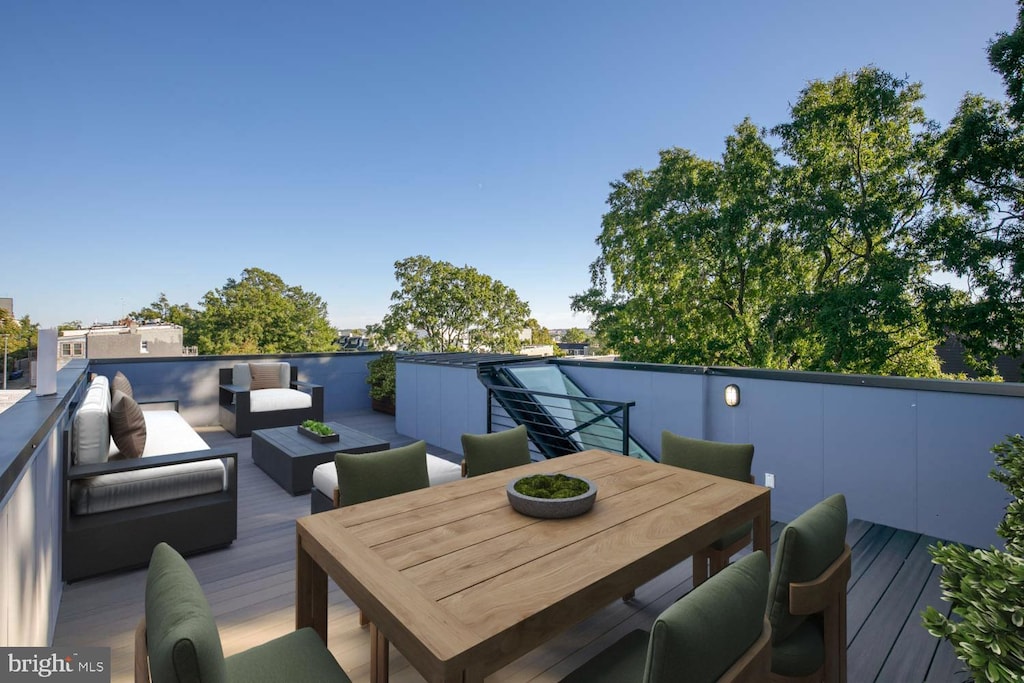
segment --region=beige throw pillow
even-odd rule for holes
[[[111,398],[113,398],[115,391],[121,391],[128,397],[134,399],[133,389],[128,379],[121,371],[117,371],[113,379],[110,384]]]
[[[253,391],[261,389],[280,388],[280,369],[278,364],[264,363],[249,363],[249,367],[251,378],[250,390]]]
[[[114,394],[109,415],[111,437],[119,450],[122,458],[137,458],[142,456],[145,446],[147,436],[145,420],[143,412],[136,402],[122,391],[116,390]]]

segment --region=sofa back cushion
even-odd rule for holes
[[[219,682],[227,679],[223,652],[218,630],[208,603],[195,576],[181,555],[165,543],[159,543],[153,551],[147,576],[145,598],[146,637],[150,669],[154,683],[187,681],[194,682]]]
[[[110,397],[109,382],[105,376],[96,376],[87,389],[81,404],[75,413],[72,424],[72,442],[71,447],[74,464],[92,464],[106,462],[110,448],[109,414],[110,408]]]
[[[250,365],[256,365],[272,367],[276,367],[278,374],[278,384],[276,388],[290,388],[290,366],[288,362],[266,362],[256,364],[242,363],[238,363],[233,366],[232,377],[232,384],[248,388],[252,387],[253,378],[250,369]]]

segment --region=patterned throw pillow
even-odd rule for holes
[[[120,391],[130,398],[134,399],[133,389],[128,379],[121,371],[117,371],[113,379],[110,384],[111,398],[113,398],[113,396],[116,391]]]
[[[143,412],[136,402],[121,391],[115,391],[109,414],[110,428],[110,434],[120,452],[120,459],[141,457],[145,448],[147,434],[145,420]]]
[[[249,363],[249,367],[251,378],[250,390],[253,391],[261,389],[276,388],[282,388],[280,384],[280,366],[275,363]]]

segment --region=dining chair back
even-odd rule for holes
[[[314,681],[351,683],[349,678],[312,628],[304,628],[232,656],[224,657],[218,629],[203,591],[191,569],[179,553],[165,543],[159,543],[153,551],[148,569],[145,593],[145,615],[135,631],[135,683],[182,683],[186,681],[205,683],[239,682],[254,683],[277,681]]]
[[[771,628],[765,615],[768,591],[769,563],[763,551],[755,551],[716,575],[665,610],[656,620],[650,634],[642,630],[633,631],[564,678],[562,683],[625,683],[632,681],[647,683],[710,683],[716,681],[739,683],[763,681],[767,678],[770,659]]]
[[[851,550],[845,540],[847,528],[847,507],[843,494],[836,494],[812,507],[786,526],[779,538],[770,583],[768,616],[773,632],[771,681],[845,683],[847,666],[846,653],[846,591],[851,572]]]
[[[339,452],[334,455],[338,478],[339,505],[343,507],[428,487],[430,482],[428,473],[426,443],[421,440],[408,445],[387,450],[356,454]]]
[[[662,431],[661,463],[735,480],[754,483],[751,472],[754,444],[724,443],[684,437],[668,431]],[[697,586],[727,566],[730,558],[752,542],[752,525],[748,523],[733,530],[693,555],[693,585]]]
[[[519,425],[511,429],[488,434],[463,434],[461,438],[464,453],[463,468],[463,476],[471,477],[530,463],[531,459],[527,432],[525,426]]]

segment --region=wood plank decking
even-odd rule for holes
[[[948,608],[939,598],[938,567],[931,564],[926,548],[936,539],[854,519],[850,524],[847,538],[853,550],[853,568],[848,590],[848,627],[849,681],[934,682],[963,681],[967,678],[947,643],[932,638],[920,624],[920,613],[926,605]],[[232,547],[191,557],[189,562],[203,586],[220,629],[225,654],[231,655],[294,629],[295,536],[294,519],[309,513],[309,495],[289,496],[251,462],[250,438],[236,439],[218,428],[201,433],[212,446],[229,445],[239,447],[239,535]],[[502,669],[487,680],[515,683],[556,681],[629,630],[648,626],[661,611],[692,588],[690,562],[686,562],[641,587],[629,603],[617,601],[545,645]],[[133,630],[143,612],[145,569],[103,576],[65,586],[54,641],[59,645],[112,647],[112,681],[132,681]],[[356,683],[369,680],[369,632],[359,627],[356,607],[331,583],[329,614],[329,645],[332,652]],[[355,429],[382,437],[399,446],[412,440],[394,432],[394,418],[370,412],[330,417]],[[391,681],[409,683],[423,680],[392,647]],[[784,525],[774,524],[773,542]],[[457,457],[432,447],[431,453]]]

